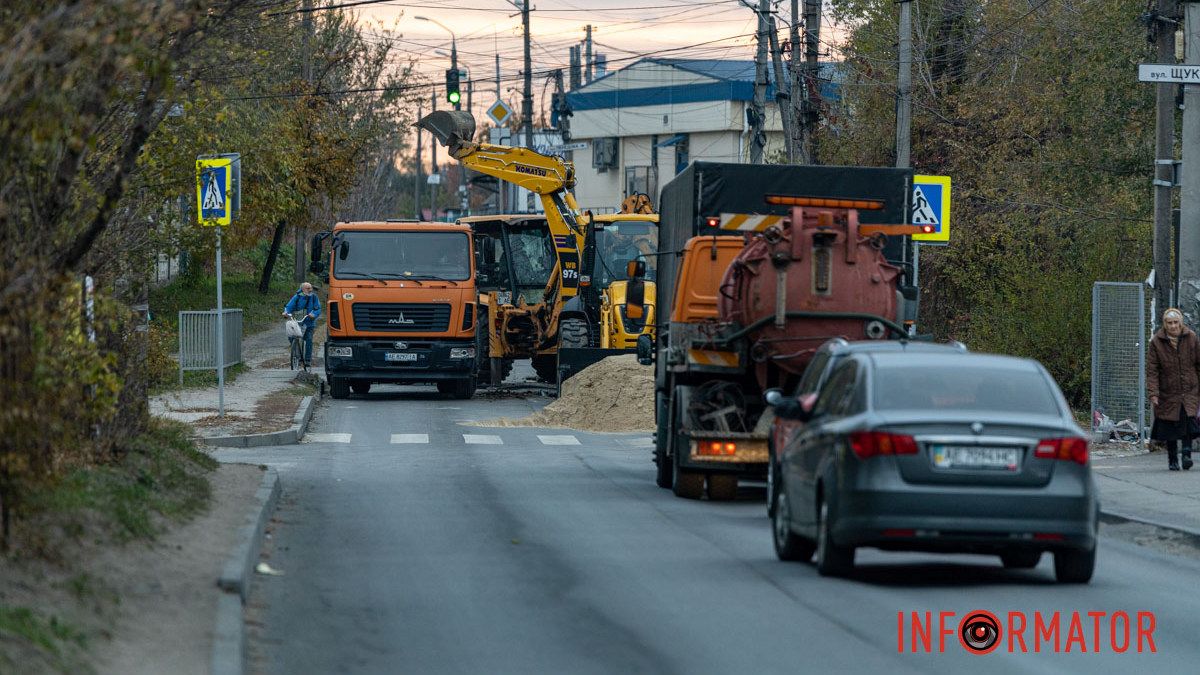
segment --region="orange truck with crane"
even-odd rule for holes
[[[762,396],[771,387],[791,391],[814,353],[828,338],[863,339],[906,338],[916,314],[917,290],[904,283],[909,234],[918,231],[907,223],[913,172],[899,169],[729,164],[695,162],[664,187],[661,198],[657,279],[660,323],[657,339],[639,338],[639,361],[655,364],[656,433],[654,455],[658,485],[686,498],[734,499],[740,478],[765,479],[769,462],[768,435],[774,415]]]
[[[325,373],[332,398],[346,398],[352,393],[367,394],[373,384],[435,384],[440,392],[471,399],[476,389],[477,320],[474,255],[470,227],[448,223],[390,220],[382,222],[338,222],[330,231],[319,233],[312,239],[310,270],[326,277],[328,288],[326,308],[329,335],[324,348]]]

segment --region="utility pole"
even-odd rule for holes
[[[313,32],[312,10],[313,4],[312,0],[304,0],[302,4],[303,12],[301,21],[302,41],[302,77],[306,84],[306,93],[311,95],[313,90],[312,44]],[[307,237],[306,224],[302,218],[296,223],[294,235],[294,281],[298,283],[305,281],[306,271],[306,260],[302,252],[306,250],[305,241]],[[306,198],[305,212],[311,219],[313,211]]]
[[[1161,83],[1156,85],[1156,142],[1154,182],[1153,266],[1155,279],[1154,292],[1155,304],[1158,314],[1173,304],[1175,290],[1172,269],[1172,250],[1175,135],[1175,84]],[[1157,64],[1175,63],[1175,29],[1178,24],[1173,19],[1179,15],[1176,0],[1158,0],[1156,11],[1150,18],[1148,27],[1156,47]],[[1156,326],[1159,322],[1159,316],[1151,316],[1151,323]]]
[[[804,95],[800,97],[804,147],[801,153],[809,164],[818,164],[818,149],[816,136],[817,126],[819,122],[819,49],[822,0],[805,0],[804,10],[805,14],[805,74],[802,79]]]
[[[584,80],[585,84],[591,82],[593,78],[593,62],[592,39],[592,26],[587,24],[586,28],[585,51],[585,69]]]
[[[431,153],[431,172],[430,177],[434,182],[430,182],[430,193],[431,221],[437,221],[437,200],[438,188],[441,178],[437,162],[437,144],[432,138],[429,144]],[[437,111],[437,100],[436,87],[431,91],[431,111]]]
[[[750,148],[750,164],[762,164],[765,144],[765,98],[767,82],[767,52],[768,34],[766,17],[769,12],[769,0],[760,0],[757,8],[743,0],[743,4],[756,11],[758,19],[757,46],[755,61],[755,78],[752,103],[750,110],[750,122],[753,131]]]
[[[799,27],[801,19],[799,12],[799,0],[791,0],[791,22],[789,30],[789,71],[791,85],[789,92],[789,108],[786,114],[792,119],[792,135],[789,140],[794,163],[806,164],[811,163],[806,155],[806,146],[803,107],[803,102],[807,97],[806,82],[802,79],[800,69],[801,45]]]
[[[774,17],[769,17],[769,36],[776,90],[775,98],[783,129],[785,139],[786,157],[789,164],[795,163],[796,151],[793,135],[793,120],[791,114],[790,98],[791,90],[785,87],[781,57],[777,36],[777,29]]]
[[[414,201],[415,212],[414,217],[418,220],[423,220],[421,204],[422,182],[422,150],[421,146],[422,140],[422,130],[417,126],[416,135],[415,170]],[[423,115],[421,106],[419,104],[417,120],[421,119]]]
[[[1178,305],[1190,325],[1195,327],[1200,316],[1200,85],[1185,85],[1182,133],[1182,161],[1179,245],[1180,252]],[[1200,4],[1193,0],[1184,0],[1184,20],[1185,64],[1200,64]]]
[[[501,79],[500,58],[498,52],[495,55],[495,79],[496,97],[498,101],[501,100]]]
[[[525,142],[525,146],[532,149],[534,145],[532,124],[533,118],[531,47],[529,5],[529,0],[522,0],[521,6],[524,43],[524,60],[523,95],[522,108]]]
[[[910,158],[911,128],[911,93],[912,29],[911,8],[912,0],[900,0],[898,78],[896,124],[896,168],[909,168],[911,163]]]

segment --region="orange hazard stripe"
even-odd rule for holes
[[[739,364],[739,359],[737,353],[710,350],[689,349],[689,362],[700,365],[706,365],[722,367],[737,367]]]

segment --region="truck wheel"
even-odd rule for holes
[[[477,386],[477,380],[474,376],[465,379],[454,381],[453,396],[457,399],[469,399],[473,397]]]
[[[704,473],[686,470],[678,466],[678,451],[675,455],[674,469],[673,492],[677,497],[700,500],[704,491]]]
[[[446,394],[453,394],[456,389],[456,382],[449,380],[436,381],[436,386],[439,393]]]
[[[351,390],[354,394],[364,395],[368,394],[371,388],[371,383],[353,383],[349,385]]]
[[[344,378],[331,376],[329,378],[330,394],[333,399],[343,399],[348,398],[350,392],[348,382]]]
[[[736,499],[738,487],[738,479],[736,475],[726,474],[709,474],[707,477],[707,488],[708,496],[711,501],[732,501]]]
[[[665,455],[656,447],[654,453],[654,460],[656,464],[656,485],[661,488],[671,488],[673,485],[674,473],[674,466],[671,457]]]
[[[823,576],[841,576],[849,573],[854,566],[855,549],[851,547],[839,546],[833,542],[831,533],[832,525],[827,502],[822,494],[819,509],[818,537],[816,555],[816,564],[818,573]]]
[[[553,384],[557,382],[557,354],[540,354],[532,357],[531,364],[539,379],[545,382]]]
[[[587,348],[591,346],[589,326],[584,319],[576,317],[572,317],[560,321],[560,345],[564,348]]]
[[[776,490],[771,510],[774,547],[778,558],[785,561],[809,561],[816,549],[816,543],[809,539],[795,534],[791,529],[790,507],[785,493],[781,490]]]

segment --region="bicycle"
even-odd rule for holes
[[[300,336],[288,335],[290,358],[290,369],[293,370],[303,369],[304,372],[308,372],[308,365],[304,358],[303,326],[301,326],[301,332]],[[291,314],[284,314],[290,322],[294,319]]]

